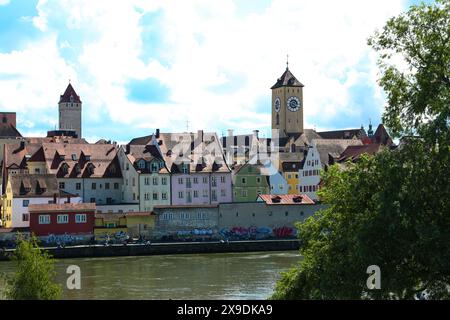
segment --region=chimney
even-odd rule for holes
[[[128,143],[126,146],[126,152],[124,153],[129,154],[130,154],[130,146]]]
[[[156,129],[155,138],[158,139],[159,139],[160,135],[160,129]]]
[[[198,130],[197,135],[197,140],[198,138],[200,142],[203,142],[204,138],[203,137],[203,130]]]

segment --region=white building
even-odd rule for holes
[[[303,161],[303,165],[299,172],[299,193],[309,195],[307,196],[314,200],[318,200],[317,192],[320,181],[320,171],[322,168],[322,164],[320,159],[320,155],[314,143],[313,145],[308,147],[307,153]]]

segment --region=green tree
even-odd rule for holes
[[[60,285],[53,283],[51,278],[55,276],[54,265],[53,259],[44,251],[39,248],[36,237],[26,240],[20,236],[18,242],[13,258],[17,262],[16,272],[8,282],[7,297],[14,300],[49,300],[58,299],[61,294],[61,289]]]
[[[449,137],[448,133],[450,101],[449,91],[450,53],[450,12],[449,1],[440,0],[433,4],[414,6],[407,12],[388,21],[382,32],[377,33],[368,41],[380,55],[379,65],[382,72],[380,84],[387,93],[388,103],[383,118],[391,132],[398,136],[407,135],[421,136],[409,140],[395,151],[385,151],[372,157],[364,157],[356,164],[350,164],[345,172],[334,166],[323,174],[324,186],[320,192],[321,199],[330,206],[298,225],[301,247],[300,252],[304,258],[297,267],[284,274],[276,287],[273,299],[415,299],[419,293],[426,292],[432,299],[450,299],[450,228]],[[366,270],[369,265],[378,265],[381,270],[381,290],[368,290],[366,284],[368,276]],[[393,64],[394,55],[404,59],[406,67],[401,70]]]

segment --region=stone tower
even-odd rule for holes
[[[82,103],[79,97],[70,83],[69,83],[63,95],[60,96],[59,107],[59,130],[74,130],[79,138],[82,138]]]
[[[273,86],[271,87],[272,93],[272,129],[279,129],[279,136],[284,137],[297,136],[302,133],[304,128],[303,121],[303,89],[304,85],[298,81],[290,71],[287,64],[286,70]]]

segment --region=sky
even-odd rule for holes
[[[262,136],[270,136],[271,114],[271,87],[285,70],[288,54],[290,71],[304,84],[304,126],[320,131],[368,126],[370,119],[375,126],[380,123],[386,97],[376,82],[379,76],[375,53],[367,44],[367,39],[391,17],[407,10],[409,5],[418,4],[420,0],[318,0],[193,0],[189,1],[169,0],[0,0],[0,111],[17,111],[17,127],[23,136],[44,136],[58,126],[58,100],[70,81],[83,102],[83,135],[90,143],[102,138],[125,143],[134,137],[152,134],[157,127],[163,132],[214,131],[221,135],[232,129],[237,133],[250,133],[257,128]]]

